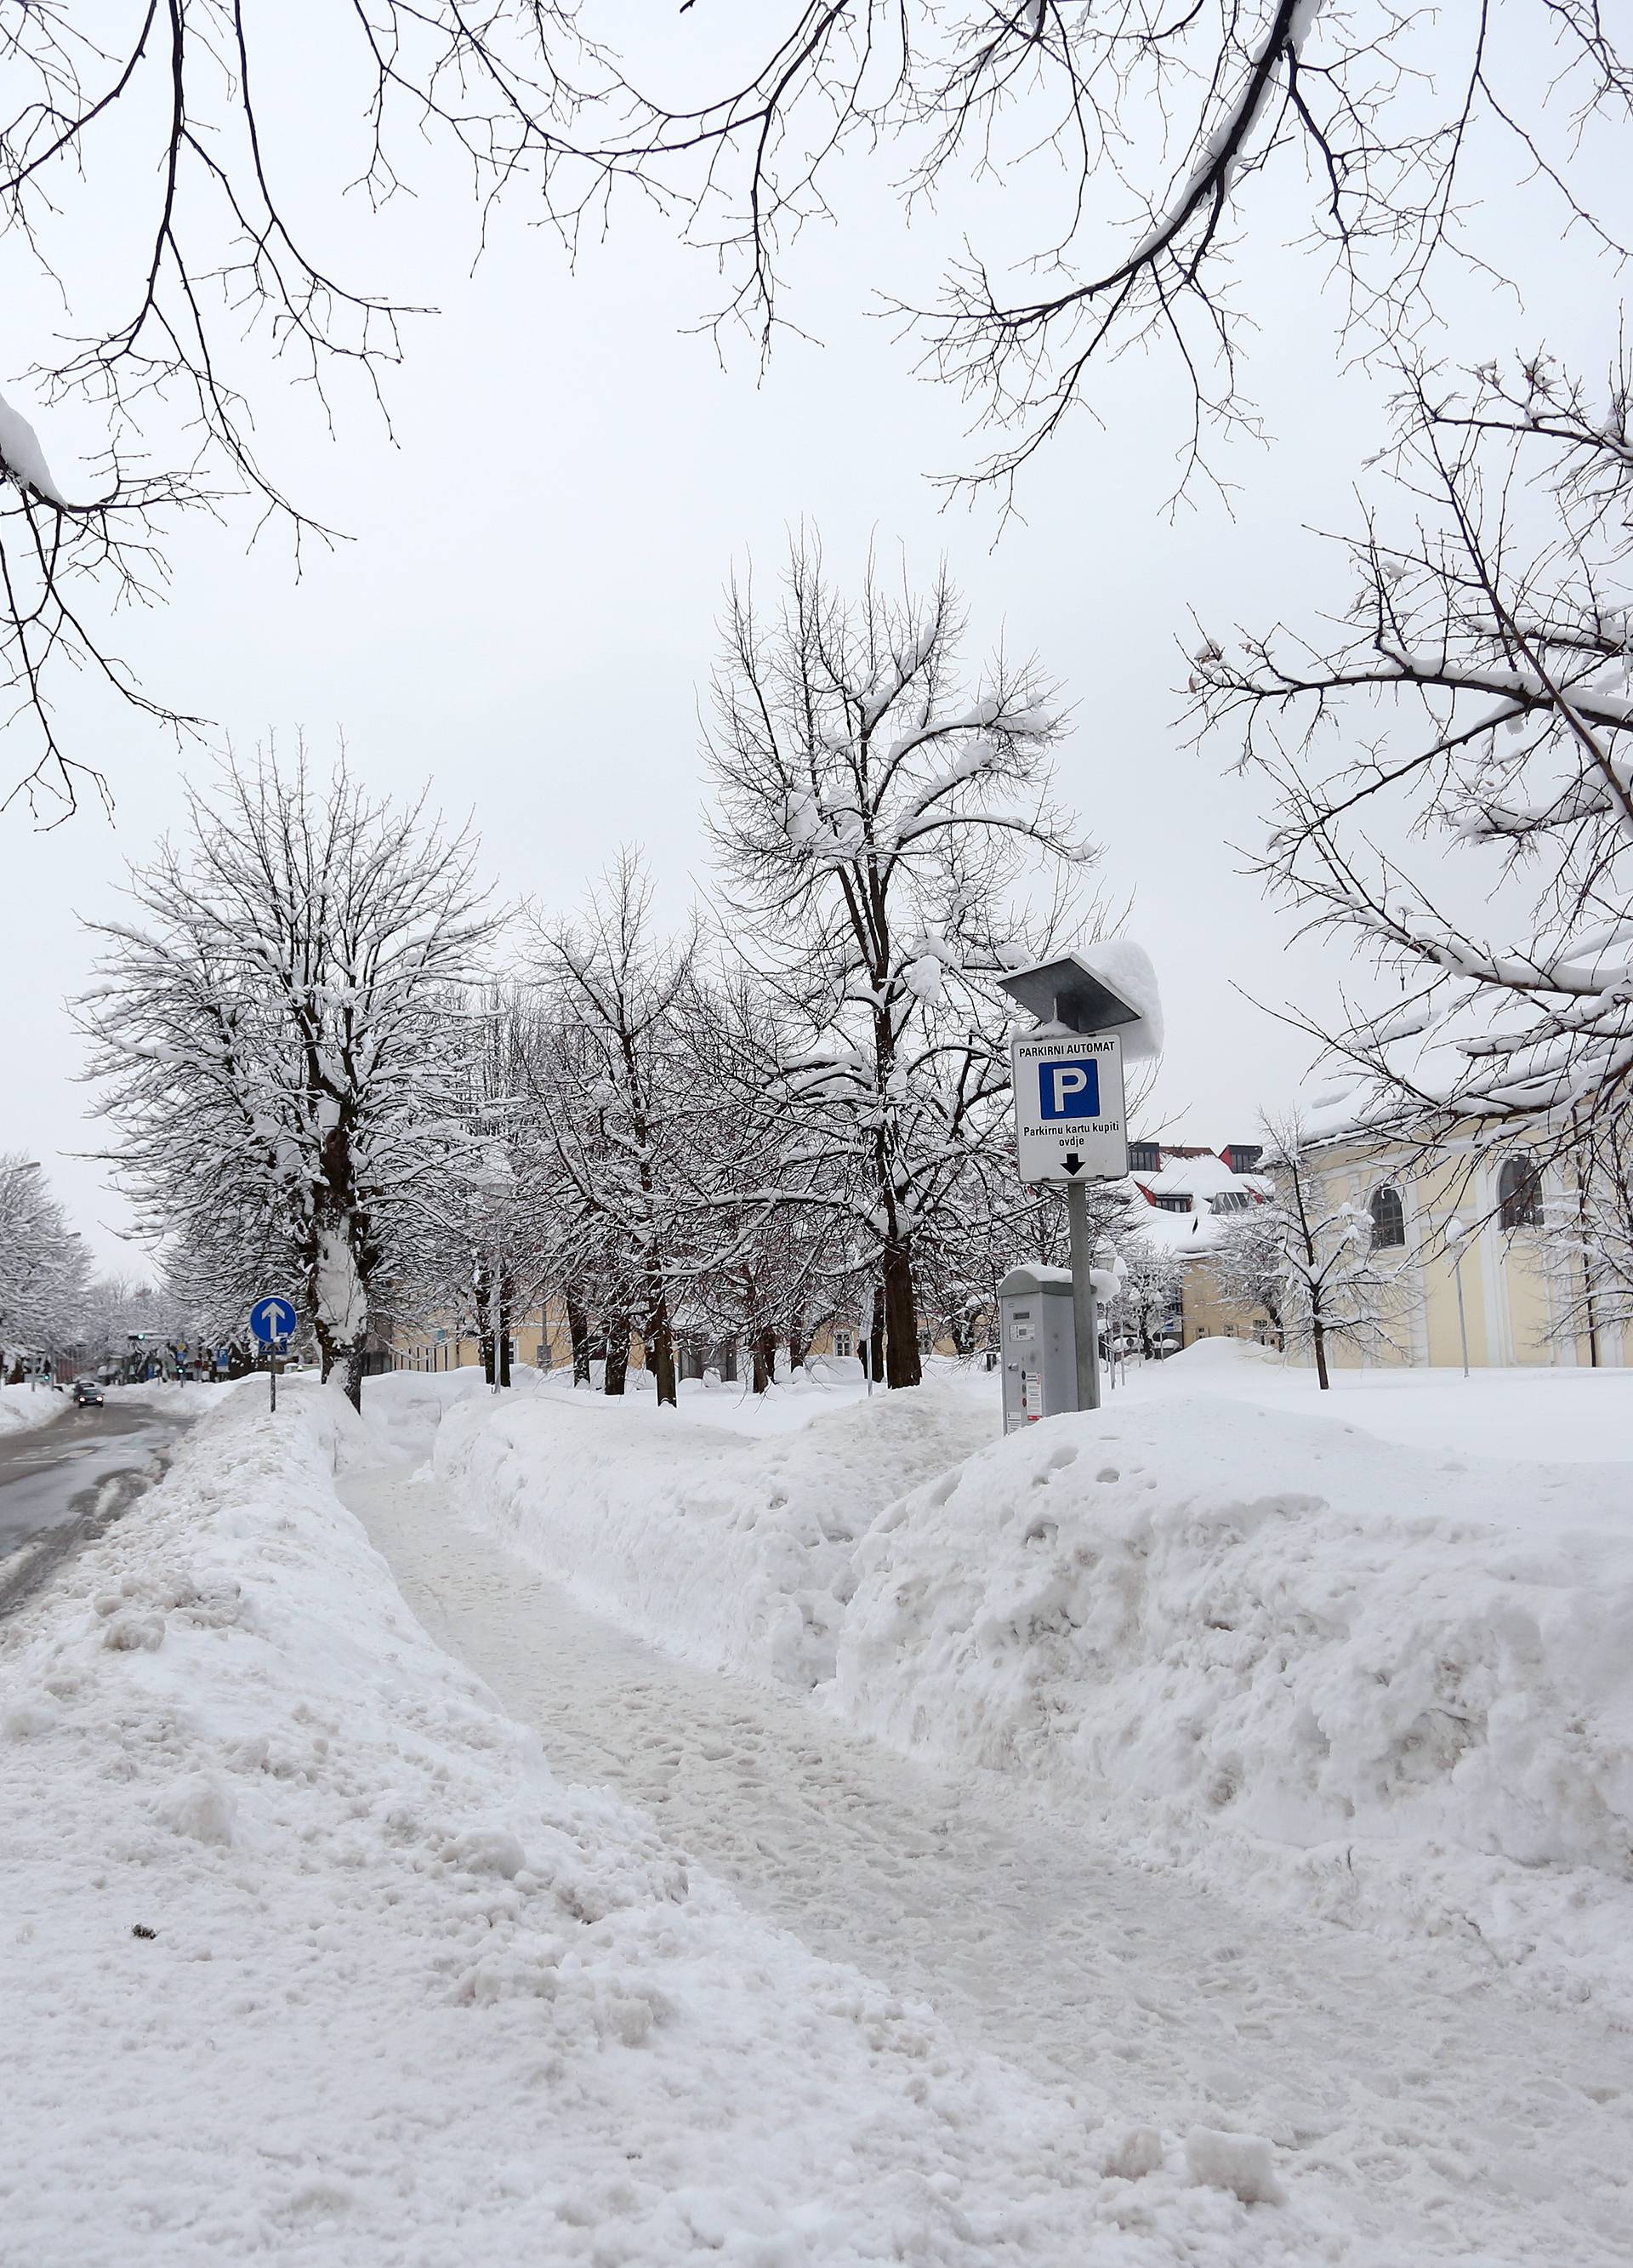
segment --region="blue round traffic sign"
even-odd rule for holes
[[[258,1300],[249,1311],[249,1326],[252,1335],[259,1341],[268,1344],[291,1336],[296,1329],[298,1318],[294,1305],[285,1298],[268,1296]]]

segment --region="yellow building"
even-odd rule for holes
[[[1384,1322],[1385,1344],[1366,1352],[1337,1341],[1328,1351],[1335,1367],[1386,1363],[1461,1366],[1465,1337],[1470,1367],[1539,1365],[1614,1366],[1633,1359],[1633,1332],[1599,1323],[1586,1329],[1581,1285],[1568,1278],[1579,1262],[1544,1242],[1544,1213],[1556,1217],[1574,1200],[1567,1170],[1544,1167],[1521,1145],[1475,1160],[1463,1152],[1422,1157],[1410,1146],[1350,1133],[1316,1141],[1305,1152],[1303,1168],[1312,1208],[1323,1216],[1349,1203],[1371,1217],[1373,1257],[1397,1278],[1399,1294]],[[1285,1168],[1257,1174],[1258,1154],[1237,1145],[1217,1157],[1203,1152],[1163,1152],[1160,1171],[1134,1177],[1151,1211],[1133,1223],[1144,1241],[1180,1263],[1180,1302],[1169,1334],[1188,1347],[1203,1339],[1232,1336],[1279,1345],[1280,1331],[1264,1307],[1245,1308],[1223,1298],[1210,1260],[1218,1241],[1254,1203],[1272,1194]],[[1568,1316],[1585,1327],[1564,1329]]]
[[[1349,1134],[1314,1143],[1305,1153],[1305,1175],[1320,1211],[1347,1202],[1361,1206],[1372,1219],[1374,1256],[1387,1267],[1397,1253],[1400,1309],[1385,1325],[1392,1351],[1365,1357],[1342,1344],[1329,1350],[1329,1360],[1346,1367],[1364,1360],[1460,1367],[1465,1353],[1470,1366],[1621,1365],[1633,1354],[1619,1329],[1562,1329],[1581,1305],[1582,1285],[1568,1276],[1580,1263],[1548,1246],[1541,1234],[1545,1213],[1569,1207],[1575,1197],[1565,1171],[1539,1165],[1533,1152],[1519,1144],[1481,1157],[1445,1152],[1424,1158],[1408,1147]]]

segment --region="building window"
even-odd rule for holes
[[[1212,1211],[1217,1215],[1244,1212],[1249,1210],[1252,1202],[1249,1193],[1243,1191],[1220,1191],[1210,1199]]]
[[[1498,1185],[1499,1226],[1505,1231],[1541,1225],[1541,1177],[1533,1154],[1521,1150],[1505,1160],[1501,1168]]]
[[[835,1329],[833,1335],[833,1351],[837,1358],[850,1359],[854,1352],[853,1333],[848,1329]]]
[[[1152,1142],[1130,1141],[1129,1145],[1129,1167],[1132,1172],[1156,1172],[1161,1169],[1161,1145]]]
[[[1374,1191],[1369,1201],[1369,1211],[1372,1222],[1372,1241],[1374,1249],[1403,1248],[1406,1241],[1402,1199],[1398,1189],[1387,1185]]]
[[[1189,1213],[1191,1210],[1191,1198],[1185,1195],[1159,1196],[1153,1201],[1157,1208],[1176,1213]]]

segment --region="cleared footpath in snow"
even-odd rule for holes
[[[1251,1911],[1173,1874],[1129,1864],[1070,1809],[1046,1808],[994,1776],[898,1755],[796,1697],[673,1659],[591,1614],[493,1536],[467,1526],[441,1487],[400,1467],[350,1476],[342,1488],[432,1636],[490,1683],[511,1714],[538,1729],[555,1770],[570,1780],[609,1786],[657,1821],[669,1845],[732,1885],[747,1907],[900,1992],[928,2002],[968,2047],[992,2050],[1063,2102],[1104,2100],[1170,2135],[1201,2127],[1268,2137],[1291,2197],[1402,2263],[1624,2264],[1633,2211],[1633,2040],[1598,2009],[1528,1998],[1478,1951],[1455,1944],[1380,1946],[1361,1935]]]
[[[235,2268],[253,2259],[342,2268],[1393,2268],[1311,2196],[1284,2195],[1268,2141],[1212,2124],[1160,2135],[1126,2114],[1127,2074],[1109,2055],[1070,2090],[967,2050],[933,2014],[772,1929],[614,1794],[568,1788],[489,1689],[427,1638],[335,1487],[335,1473],[371,1452],[340,1395],[294,1381],[274,1418],[254,1394],[223,1395],[190,1431],[168,1476],[0,1630],[0,2268]]]

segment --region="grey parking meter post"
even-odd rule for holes
[[[1007,1434],[1044,1417],[1073,1410],[1079,1407],[1072,1275],[1070,1270],[1040,1265],[1015,1267],[998,1285],[1004,1432]]]
[[[1066,1189],[1076,1346],[1077,1408],[1095,1410],[1100,1406],[1096,1301],[1092,1284],[1093,1255],[1090,1241],[1085,1186],[1074,1180]]]
[[[1126,1179],[1129,1167],[1123,1070],[1125,1046],[1140,1060],[1159,1044],[1152,979],[1144,1008],[1123,996],[1083,955],[1071,954],[1000,977],[998,985],[1035,1020],[1033,1029],[1017,1031],[1011,1044],[1019,1170],[1023,1182],[1065,1186],[1071,1270],[1013,1272],[1061,1277],[1074,1312],[1071,1400],[1051,1406],[1092,1411],[1100,1406],[1098,1328],[1085,1185]],[[1009,1401],[1010,1366],[1005,1353],[1005,1431],[1012,1430]]]

